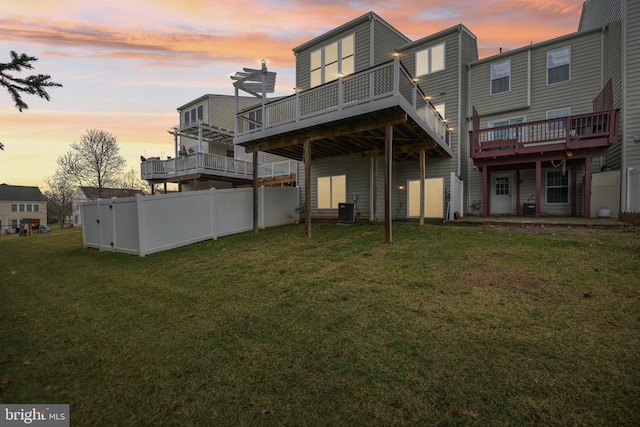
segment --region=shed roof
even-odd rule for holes
[[[129,189],[121,188],[102,188],[101,190],[97,187],[91,187],[81,186],[80,189],[85,195],[89,200],[95,200],[99,198],[106,199],[117,197],[129,197],[137,195],[145,195],[144,191],[138,190]]]
[[[5,201],[27,202],[40,201],[46,201],[46,199],[38,187],[32,186],[16,186],[5,184],[0,184],[0,200]]]

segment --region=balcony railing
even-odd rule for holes
[[[616,110],[531,122],[471,131],[471,158],[481,158],[534,153],[545,151],[565,150],[604,146],[613,144],[616,138],[619,111]],[[474,123],[479,123],[479,119],[474,116]]]
[[[397,95],[401,95],[412,107],[423,127],[427,127],[435,132],[445,144],[449,145],[449,131],[446,123],[398,59],[398,57],[391,61],[305,91],[296,92],[294,95],[264,104],[238,113],[236,124],[236,137],[241,136],[297,122],[301,122],[306,119],[357,107],[361,105]]]
[[[253,179],[253,163],[228,157],[204,153],[194,153],[189,155],[165,160],[151,158],[141,163],[141,178],[147,180],[153,180],[177,178],[194,174],[203,174],[231,178],[245,179],[249,180]],[[286,160],[281,162],[259,165],[259,178],[275,178],[295,174],[297,167],[297,162],[293,160]]]

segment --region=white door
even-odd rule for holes
[[[513,174],[509,173],[492,174],[491,195],[491,214],[512,214],[513,179]]]

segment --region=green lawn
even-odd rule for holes
[[[72,405],[71,425],[223,426],[228,425],[318,426],[459,425],[640,426],[640,233],[571,235],[500,233],[478,228],[395,225],[393,245],[384,244],[384,226],[343,227],[314,224],[312,241],[305,239],[303,224],[226,237],[142,258],[83,249],[81,231],[72,229],[24,238],[0,236],[0,403],[66,403]]]

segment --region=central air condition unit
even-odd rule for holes
[[[353,223],[355,220],[355,205],[352,203],[339,203],[338,212],[338,222],[343,223]]]

